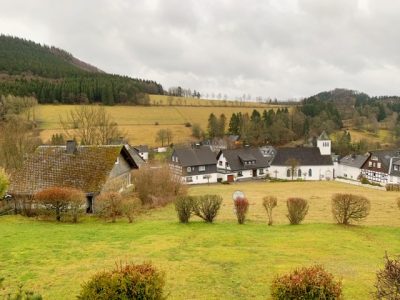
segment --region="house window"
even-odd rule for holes
[[[291,172],[290,169],[287,169],[287,177],[290,177],[291,176]]]
[[[312,177],[312,171],[311,167],[308,171],[308,176],[311,177]]]
[[[205,169],[205,166],[199,166],[199,171],[202,172],[200,171],[205,171],[206,167]]]
[[[259,169],[259,174],[262,175],[264,174],[264,169]]]
[[[229,163],[227,161],[225,164],[226,169],[228,166],[229,168]]]
[[[115,162],[115,164],[119,164],[119,158],[118,156]]]
[[[191,172],[191,167],[187,167],[187,172]]]
[[[372,163],[373,162],[369,161],[368,166],[371,167],[372,167]]]
[[[377,168],[381,168],[381,163],[379,161],[377,164]]]
[[[193,182],[193,181],[192,177],[186,177],[186,182]]]
[[[239,171],[238,173],[238,177],[239,177],[243,176],[242,171]]]
[[[301,177],[302,173],[301,174],[301,169],[298,169],[298,177]]]
[[[373,160],[377,161],[379,159],[375,156],[373,156],[372,155],[371,160]]]
[[[398,165],[394,165],[394,170],[396,171],[400,170],[399,169]]]
[[[220,160],[218,163],[219,166],[222,166],[223,164],[222,160],[221,162]]]

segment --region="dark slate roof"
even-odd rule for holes
[[[318,140],[330,140],[330,139],[326,132],[324,130],[318,138]]]
[[[16,195],[31,195],[43,189],[56,186],[67,187],[72,187],[80,189],[87,193],[96,193],[100,192],[116,162],[117,158],[121,153],[130,165],[132,169],[138,167],[125,146],[121,145],[114,145],[112,146],[79,146],[74,154],[67,154],[65,146],[41,146],[31,155],[25,160],[22,168],[12,175],[9,193]]]
[[[179,148],[175,149],[172,155],[178,157],[179,162],[177,163],[183,167],[194,166],[210,165],[215,164],[215,166],[217,162],[215,154],[211,151],[210,147],[203,146],[196,148],[197,147],[191,148]]]
[[[232,171],[244,170],[248,169],[265,168],[269,166],[268,159],[263,156],[259,148],[241,148],[239,149],[233,149],[221,150],[217,157],[217,160],[222,153],[226,159]],[[244,165],[243,160],[250,161],[256,160],[255,164]]]
[[[134,146],[132,147],[138,151],[138,152],[142,153],[149,152],[148,145],[140,145],[136,146]]]
[[[389,169],[390,163],[391,158],[396,158],[400,157],[400,153],[399,149],[394,149],[396,150],[380,150],[372,151],[370,152],[371,156],[376,156],[378,159],[382,164],[382,168],[383,172],[388,173],[389,173]],[[398,175],[393,173],[399,173],[394,171],[393,171],[389,174],[396,175]]]
[[[296,148],[278,148],[276,155],[272,161],[271,165],[280,166],[286,166],[288,160],[293,158],[297,160],[301,166],[306,166],[329,165],[333,165],[331,155],[321,155],[319,148],[315,147],[298,147]]]
[[[143,164],[145,164],[146,163],[144,159],[139,155],[139,150],[131,146],[127,145],[123,146],[127,149],[130,155],[134,161],[134,162],[139,169]]]
[[[348,155],[344,157],[338,160],[341,165],[344,165],[357,168],[361,168],[367,159],[368,159],[369,155]]]

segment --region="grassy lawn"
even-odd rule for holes
[[[167,273],[166,289],[172,299],[265,299],[269,297],[269,287],[273,277],[303,265],[322,264],[338,278],[343,278],[345,298],[350,299],[368,299],[373,288],[376,270],[382,266],[385,250],[391,255],[400,254],[400,212],[395,205],[396,194],[331,182],[275,183],[252,182],[230,185],[215,185],[194,187],[189,190],[191,194],[218,193],[224,197],[223,206],[215,224],[206,224],[197,219],[188,225],[178,224],[173,206],[157,209],[142,215],[134,224],[128,224],[124,219],[115,224],[97,221],[93,218],[87,218],[80,224],[59,224],[14,216],[0,217],[0,277],[6,277],[6,284],[16,286],[17,282],[24,282],[27,287],[33,288],[44,295],[46,299],[71,299],[79,292],[81,282],[95,272],[113,267],[116,261],[128,261],[139,262],[150,260]],[[330,196],[336,192],[351,192],[368,196],[372,203],[371,214],[361,226],[344,227],[333,224],[330,212]],[[295,226],[287,225],[284,200],[290,196],[302,196],[310,201],[310,210],[303,225]],[[250,200],[249,222],[242,226],[236,224],[232,211],[231,193],[238,189],[243,190]],[[278,197],[278,206],[274,214],[277,225],[268,228],[261,204],[263,195],[274,194]]]

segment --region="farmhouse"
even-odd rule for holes
[[[218,178],[223,181],[231,182],[246,179],[251,179],[262,178],[266,176],[269,164],[269,160],[262,153],[259,148],[244,147],[240,149],[229,149],[220,151],[217,156],[217,164]]]
[[[335,173],[331,155],[331,142],[324,131],[317,140],[317,147],[279,148],[273,160],[269,169],[269,174],[272,178],[283,179],[321,180],[330,180],[335,177]]]
[[[376,150],[368,153],[367,159],[362,166],[361,169],[362,176],[366,178],[370,181],[383,184],[390,183],[400,183],[400,150]]]
[[[352,180],[359,180],[361,175],[361,168],[364,164],[367,159],[368,159],[368,155],[358,155],[352,154],[339,159],[336,169],[336,176],[339,177]]]
[[[170,162],[170,168],[174,174],[181,177],[183,182],[189,184],[213,183],[217,182],[216,157],[209,147],[196,145],[191,148],[178,148],[173,151]]]
[[[74,141],[68,141],[66,146],[39,146],[35,153],[26,159],[21,170],[13,174],[9,191],[10,194],[15,197],[31,197],[37,192],[43,189],[56,186],[63,187],[71,187],[80,189],[86,193],[87,197],[87,212],[92,212],[93,208],[93,201],[96,195],[105,190],[110,189],[123,189],[131,184],[131,170],[138,169],[143,160],[127,145],[87,146],[77,146]]]

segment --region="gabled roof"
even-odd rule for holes
[[[128,151],[134,162],[137,167],[139,168],[144,164],[146,163],[144,159],[139,155],[139,150],[129,145],[124,145],[124,146]]]
[[[252,148],[247,148],[233,149],[221,150],[218,155],[217,160],[221,155],[221,154],[225,157],[232,171],[247,170],[249,169],[264,168],[268,167],[269,163],[268,159],[263,156],[259,148]],[[249,164],[247,165],[242,162],[247,161],[254,161],[255,159],[255,164]]]
[[[341,165],[345,165],[350,167],[361,168],[367,159],[368,159],[369,155],[347,155],[339,160],[339,162]]]
[[[44,146],[38,147],[36,151],[25,160],[22,168],[12,175],[11,185],[9,190],[10,194],[25,195],[31,195],[45,188],[57,186],[78,188],[82,190],[86,193],[95,193],[100,192],[114,166],[116,161],[120,154],[124,157],[132,169],[138,168],[133,158],[126,147],[122,145],[112,145],[108,146],[79,146],[74,154],[67,154],[65,146]]]
[[[211,165],[216,165],[217,161],[215,155],[208,146],[201,146],[203,147],[185,148],[179,148],[175,149],[172,155],[178,157],[178,164],[184,167],[192,166]]]
[[[322,140],[320,141],[325,140],[330,140],[330,139],[326,132],[324,130],[318,138],[318,140]]]
[[[149,152],[148,145],[140,145],[136,146],[131,146],[139,152],[142,153]]]
[[[280,166],[288,166],[288,159],[296,159],[299,163],[300,166],[310,166],[329,165],[333,165],[331,155],[321,155],[319,148],[315,147],[298,147],[296,148],[278,148],[276,155],[272,161],[271,165]]]
[[[400,151],[397,149],[393,149],[391,150],[378,150],[369,152],[372,158],[372,156],[374,156],[378,158],[382,165],[382,171],[386,173],[389,173],[390,162],[392,158],[396,158],[400,157]],[[365,163],[364,162],[363,167],[369,167],[365,165]],[[393,171],[391,174],[395,175]]]

